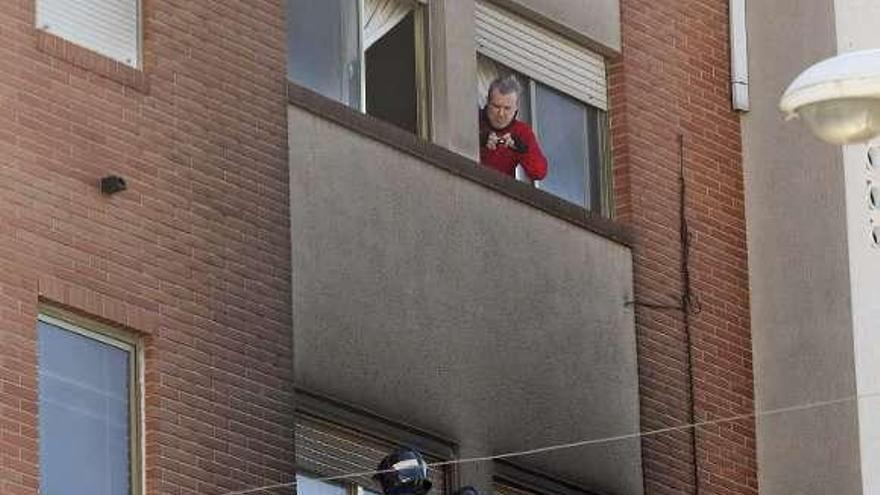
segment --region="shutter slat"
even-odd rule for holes
[[[588,79],[577,79],[554,77],[552,73],[545,71],[540,71],[534,64],[530,67],[511,61],[504,64],[510,67],[575,98],[598,108],[605,109],[605,98],[600,97],[605,91],[605,86]],[[516,52],[493,47],[489,49],[481,50],[481,53],[495,60],[502,61],[514,56]]]
[[[113,59],[135,67],[139,67],[139,13],[138,0],[36,0],[36,27]]]
[[[475,17],[477,51],[528,76],[590,105],[607,111],[607,85],[604,59],[586,48],[578,45],[540,26],[485,2],[478,0],[476,4]]]
[[[539,26],[530,23],[526,20],[517,18],[513,15],[487,4],[477,8],[476,17],[483,19],[484,27],[504,33],[508,38],[507,43],[518,43],[524,48],[536,43],[541,44],[546,48],[552,48],[562,58],[586,60],[587,64],[574,69],[584,69],[599,74],[604,73],[604,63],[602,57],[566,39],[554,34]]]
[[[505,20],[487,16],[482,19],[482,29],[477,31],[477,38],[484,37],[509,48],[515,48],[521,51],[527,60],[534,60],[538,61],[549,54],[552,58],[569,62],[571,66],[559,67],[559,72],[580,74],[586,77],[605,77],[604,61],[600,58],[587,53],[577,53],[564,45],[556,44],[546,38],[529,36],[528,33],[518,32],[515,27],[504,24]]]
[[[516,51],[524,61],[537,62],[548,59],[560,62],[559,71],[592,78],[604,78],[605,71],[603,58],[546,31],[542,32],[536,25],[530,29],[526,26],[515,24],[516,20],[508,14],[503,14],[497,11],[478,11],[478,33],[508,49]],[[520,19],[519,23],[528,22]]]

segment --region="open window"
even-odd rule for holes
[[[288,78],[317,92],[424,137],[428,135],[426,55],[426,9],[422,0],[287,0],[288,64]]]
[[[604,60],[600,56],[533,23],[485,2],[478,1],[476,10],[477,62],[477,90],[479,107],[484,107],[488,86],[494,78],[513,74],[525,89],[520,97],[518,118],[530,124],[548,161],[548,175],[537,187],[594,212],[607,215],[610,211],[610,155],[608,147],[607,101]],[[528,181],[522,173],[517,178]]]

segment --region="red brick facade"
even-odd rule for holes
[[[617,218],[632,227],[637,238],[634,250],[635,297],[642,303],[680,306],[682,292],[679,193],[680,148],[679,135],[683,137],[684,173],[687,188],[686,215],[691,236],[689,264],[692,294],[701,311],[689,317],[689,333],[680,310],[638,306],[637,317],[642,428],[647,431],[685,424],[691,420],[710,421],[754,412],[742,167],[739,119],[730,104],[727,1],[721,0],[621,0],[623,55],[611,67],[612,130]],[[694,457],[700,494],[757,494],[754,420],[745,420],[698,428],[694,440],[688,430],[647,437],[642,441],[646,494],[695,493]],[[691,378],[693,382],[693,413],[691,409]],[[688,354],[688,332],[692,346]]]
[[[146,481],[149,494],[215,493],[289,481],[293,470],[292,357],[283,1],[148,0],[143,2],[143,71],[133,70],[34,29],[34,0],[14,0],[0,10],[0,494],[35,495],[38,488],[38,454],[35,321],[41,301],[142,334],[146,343]],[[696,422],[753,412],[752,372],[739,120],[729,104],[726,0],[621,0],[623,52],[610,71],[616,215],[638,234],[634,252],[636,296],[641,303],[677,305],[681,296],[679,225],[679,133],[683,136],[688,219],[692,233],[691,284],[702,311],[690,317],[691,351],[680,311],[639,306],[637,312],[643,430],[681,425],[691,420],[691,378]],[[746,420],[697,429],[694,455],[690,430],[647,437],[642,445],[647,494],[694,493],[693,457],[697,458],[700,494],[757,494],[753,420]],[[100,195],[97,179],[112,172],[127,178],[130,190],[110,197]]]
[[[201,0],[143,2],[143,71],[133,70],[34,29],[34,0],[5,1],[0,16],[0,494],[31,495],[38,493],[38,452],[35,324],[39,303],[50,304],[129,329],[145,338],[146,483],[149,494],[219,493],[290,480],[293,458],[292,367],[283,1],[252,2]],[[98,178],[112,173],[124,176],[130,189],[111,197],[100,195]]]

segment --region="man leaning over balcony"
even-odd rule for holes
[[[517,164],[522,165],[530,180],[541,180],[546,176],[548,167],[546,159],[531,128],[525,123],[517,119],[519,97],[522,89],[519,83],[513,76],[509,75],[495,79],[489,86],[486,105],[480,113],[479,125],[480,135],[480,163],[514,177]]]

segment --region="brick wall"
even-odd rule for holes
[[[132,70],[34,29],[34,0],[13,0],[0,9],[0,494],[36,494],[38,487],[38,453],[35,321],[40,300],[128,328],[144,336],[146,344],[146,481],[149,494],[217,493],[290,480],[293,460],[289,231],[282,1],[227,0],[143,0],[144,71]],[[112,172],[127,178],[129,190],[107,198],[99,194],[97,179]]]
[[[679,206],[680,134],[683,138],[687,217],[691,234],[691,287],[702,311],[689,317],[692,357],[688,352],[688,335],[682,313],[674,309],[637,307],[640,386],[643,431],[681,425],[691,420],[691,368],[693,376],[694,421],[706,421],[754,412],[742,168],[738,116],[730,109],[727,1],[719,0],[621,0],[623,55],[612,65],[610,82],[616,211],[619,219],[632,226],[638,239],[634,249],[634,271],[637,299],[643,303],[679,306],[682,294]],[[754,421],[745,420],[696,429],[695,438],[699,494],[757,494]],[[695,493],[694,449],[690,430],[646,437],[643,442],[646,494]]]

